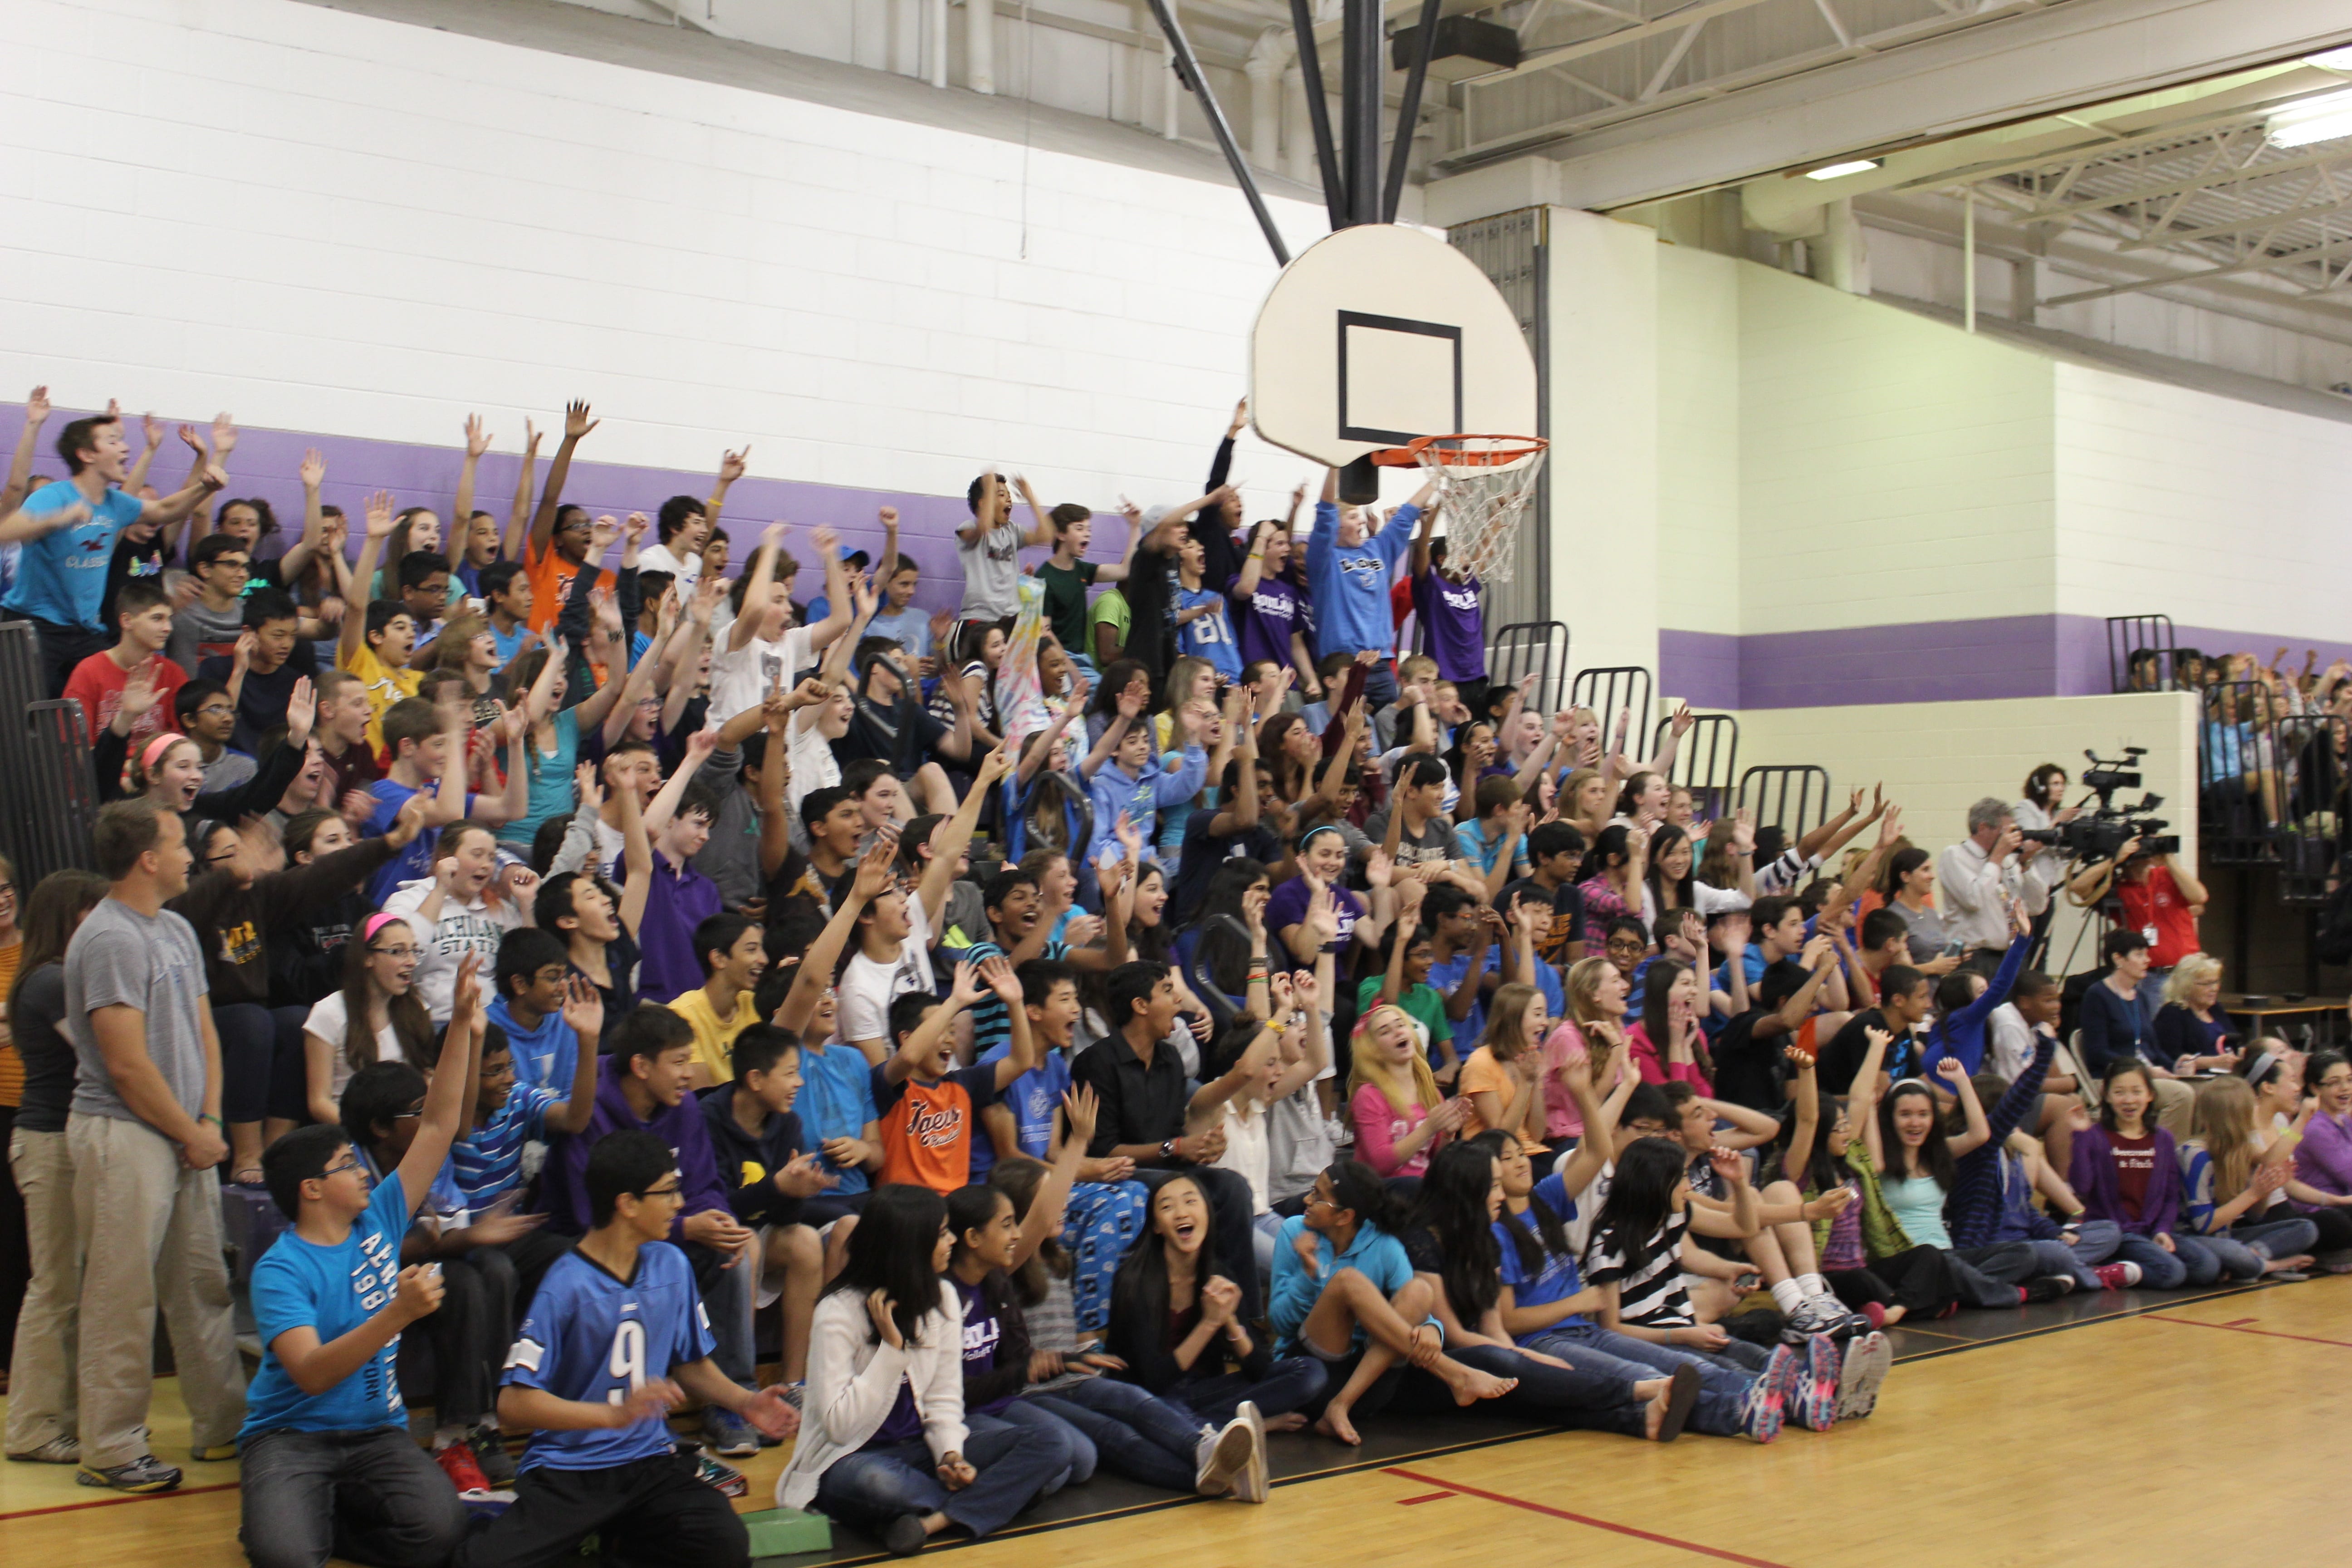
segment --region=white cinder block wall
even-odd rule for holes
[[[755,475],[957,497],[982,460],[1025,469],[1056,495],[1173,500],[1193,494],[1243,379],[1244,339],[1275,267],[1238,195],[1229,186],[277,0],[5,0],[7,45],[0,62],[0,389],[47,383],[60,405],[152,407],[185,418],[227,407],[247,425],[448,445],[466,409],[482,409],[512,451],[526,411],[546,421],[568,396],[589,396],[602,416],[596,460],[705,471],[721,444],[752,443]],[[1254,511],[1276,510],[1304,465],[1262,447],[1241,455]],[[1276,201],[1296,250],[1326,226],[1319,209]]]

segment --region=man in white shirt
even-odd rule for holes
[[[2048,904],[2050,889],[2041,877],[2024,868],[2017,851],[2022,840],[2008,805],[1996,797],[1983,797],[1969,808],[1969,837],[1943,850],[1937,859],[1937,883],[1945,896],[1945,928],[1948,937],[1964,944],[1969,966],[1990,975],[1997,969],[2010,942],[2009,903],[2021,900],[2029,914],[2038,915]]]
[[[656,517],[657,545],[640,552],[639,571],[670,573],[681,602],[689,597],[703,571],[702,549],[714,528],[731,484],[743,476],[749,447],[740,452],[724,452],[713,491],[707,500],[681,493],[663,501]]]

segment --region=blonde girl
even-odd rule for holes
[[[1394,1004],[1384,1004],[1363,1016],[1356,1026],[1347,1091],[1358,1156],[1382,1177],[1423,1175],[1433,1149],[1460,1126],[1466,1111],[1464,1101],[1444,1098],[1436,1084],[1410,1016]]]
[[[2292,1177],[2293,1138],[2266,1138],[2258,1125],[2256,1096],[2242,1078],[2223,1077],[2200,1086],[2192,1104],[2191,1136],[2179,1150],[2184,1192],[2183,1215],[2229,1278],[2250,1280],[2267,1273],[2296,1275],[2311,1263],[2318,1232],[2312,1221],[2272,1206],[2284,1204],[2284,1190]]]

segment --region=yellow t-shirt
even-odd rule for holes
[[[740,993],[733,1016],[721,1021],[704,990],[698,987],[667,1003],[668,1008],[686,1020],[694,1033],[697,1060],[708,1070],[713,1083],[730,1083],[734,1076],[730,1057],[731,1047],[738,1036],[747,1027],[760,1021],[751,991]]]
[[[339,655],[339,667],[361,679],[370,704],[370,717],[366,731],[368,744],[379,755],[384,747],[382,727],[383,716],[394,702],[418,694],[423,672],[391,667],[383,661],[364,642],[346,658]]]
[[[13,1044],[0,1037],[0,1107],[20,1107],[24,1075],[21,1058]],[[4,1005],[14,984],[22,951],[20,941],[0,950],[0,1005]]]

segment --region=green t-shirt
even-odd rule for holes
[[[1072,568],[1065,569],[1050,560],[1035,568],[1035,576],[1044,588],[1043,615],[1049,628],[1066,651],[1079,655],[1092,655],[1087,640],[1087,586],[1095,580],[1098,568],[1096,563],[1081,560]]]
[[[1444,999],[1437,990],[1424,982],[1403,987],[1396,1004],[1428,1030],[1433,1067],[1443,1058],[1436,1047],[1453,1040],[1453,1027],[1445,1011]],[[1374,976],[1360,981],[1359,990],[1359,1016],[1371,1008],[1381,986],[1381,977]]]
[[[1092,625],[1108,625],[1113,628],[1121,649],[1129,643],[1132,621],[1130,608],[1122,590],[1114,586],[1095,600],[1089,619]],[[1096,652],[1090,642],[1083,646],[1082,651],[1091,659]]]

